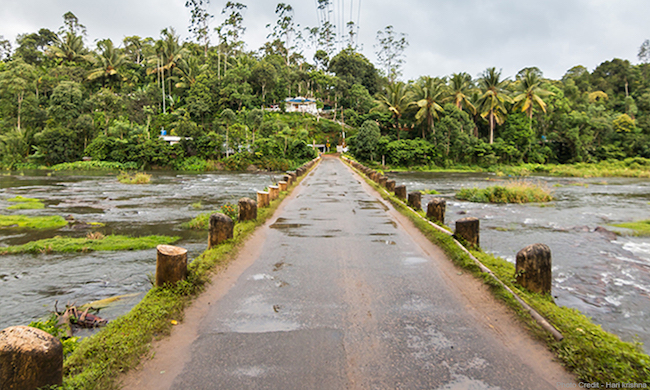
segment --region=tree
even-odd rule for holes
[[[536,105],[546,114],[546,104],[542,99],[542,97],[552,95],[552,93],[540,87],[541,79],[537,72],[529,68],[525,70],[524,75],[517,81],[516,86],[519,93],[513,98],[514,109],[519,109],[526,114],[529,119],[529,130],[532,130],[532,119],[534,107]]]
[[[209,21],[214,17],[208,13],[206,8],[209,4],[209,0],[186,0],[185,7],[190,9],[191,20],[190,21],[189,32],[193,34],[197,42],[198,43],[203,45],[204,49],[204,55],[206,58],[209,44]]]
[[[10,41],[5,39],[4,40],[4,36],[0,35],[0,61],[7,60],[11,58],[12,50],[12,46]]]
[[[22,108],[26,93],[32,90],[35,79],[35,70],[33,66],[22,61],[22,59],[17,59],[9,63],[6,70],[0,73],[0,90],[4,96],[13,96],[16,106],[16,128],[19,133],[21,130]]]
[[[439,118],[438,112],[444,111],[441,105],[446,88],[443,81],[439,79],[426,76],[422,78],[414,85],[413,92],[413,104],[419,108],[415,116],[418,123],[426,123],[426,127],[422,128],[422,138],[425,139],[425,129],[434,134],[434,120]]]
[[[101,78],[105,81],[109,81],[120,78],[120,68],[126,61],[126,55],[118,53],[110,39],[98,41],[97,46],[101,53],[95,55],[93,62],[95,68],[91,70],[87,76],[88,80],[93,80]]]
[[[376,53],[378,60],[382,65],[388,78],[390,84],[393,84],[402,73],[401,68],[404,62],[404,52],[409,44],[406,38],[406,34],[402,33],[397,34],[394,30],[392,25],[388,25],[383,31],[378,31],[376,36],[377,44],[375,45]]]
[[[478,109],[482,117],[488,120],[490,128],[489,137],[489,143],[493,145],[494,137],[494,128],[496,124],[503,124],[507,111],[505,103],[511,103],[512,99],[507,95],[506,86],[509,84],[507,79],[501,80],[501,71],[497,71],[493,66],[485,70],[479,80],[480,87],[482,91],[482,95],[477,103]]]
[[[397,131],[398,141],[400,138],[400,134],[401,130],[400,125],[400,119],[411,103],[412,99],[412,95],[408,90],[406,85],[402,82],[398,82],[387,86],[385,92],[382,94],[378,94],[377,103],[380,105],[376,108],[390,112],[394,121],[393,126]]]
[[[251,144],[255,142],[255,136],[257,131],[260,127],[263,121],[264,115],[264,111],[260,109],[256,108],[249,112],[247,118],[252,134],[252,140]]]
[[[226,155],[228,158],[230,149],[229,144],[230,146],[229,139],[229,131],[231,126],[235,123],[236,119],[236,114],[230,109],[226,109],[222,111],[221,115],[221,119],[225,122],[226,128],[226,139],[225,141],[227,146],[226,149]]]
[[[292,45],[292,40],[299,25],[296,24],[294,18],[294,12],[291,5],[283,3],[279,3],[276,7],[275,12],[278,18],[272,32],[267,37],[267,39],[272,37],[274,38],[283,40],[284,47],[287,49],[287,53],[285,61],[285,65],[289,65],[289,59],[290,51],[295,48]],[[266,28],[270,28],[271,24],[267,24]]]
[[[89,58],[86,57],[86,50],[83,41],[83,37],[80,35],[75,35],[75,33],[70,31],[65,31],[62,36],[58,36],[51,46],[48,47],[48,52],[50,56],[60,59],[65,62],[72,63],[78,61],[85,61]]]
[[[375,121],[369,120],[364,122],[358,131],[353,143],[354,156],[362,160],[375,160],[377,150],[378,142],[381,136],[379,127]]]
[[[33,65],[40,65],[45,59],[45,49],[52,45],[57,40],[57,35],[49,29],[41,28],[38,33],[24,34],[18,35],[16,39],[18,46],[14,55],[21,58],[27,63]]]
[[[476,112],[476,109],[469,99],[469,94],[473,92],[472,77],[468,73],[462,72],[460,73],[454,73],[449,80],[448,95],[444,101],[451,101],[459,110],[463,110],[464,107],[473,114]]]
[[[187,50],[180,45],[180,38],[172,27],[161,30],[161,39],[156,42],[155,46],[156,54],[148,59],[149,64],[155,66],[149,69],[147,73],[155,73],[162,76],[163,97],[163,112],[165,109],[165,100],[166,100],[164,84],[165,83],[164,76],[166,70],[168,74],[168,81],[169,85],[167,91],[171,95],[171,80],[172,72],[182,58],[187,54]]]
[[[272,90],[275,86],[277,77],[277,73],[275,67],[270,63],[264,60],[262,60],[255,65],[252,70],[252,81],[260,87],[261,91],[261,96],[263,105],[266,101],[266,96],[267,88]]]
[[[639,49],[637,57],[638,57],[639,61],[643,63],[647,63],[650,62],[650,40],[646,39],[642,44]]]
[[[82,24],[80,24],[78,19],[72,12],[68,11],[63,16],[64,21],[64,25],[59,29],[59,34],[64,32],[68,32],[74,35],[86,36],[86,27]]]
[[[340,52],[330,60],[328,70],[347,83],[349,87],[355,84],[363,85],[368,91],[372,95],[376,94],[379,89],[379,76],[377,70],[371,62],[362,54],[357,52],[352,48],[346,48]]]

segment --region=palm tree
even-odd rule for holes
[[[105,39],[97,43],[97,47],[101,50],[101,54],[95,54],[93,61],[96,68],[92,69],[87,76],[88,80],[94,80],[98,78],[104,78],[104,80],[109,80],[115,76],[119,76],[119,69],[126,61],[126,56],[118,53],[110,39]]]
[[[394,121],[393,127],[397,129],[398,141],[400,138],[400,131],[401,131],[399,122],[403,114],[408,108],[412,100],[412,95],[403,82],[397,82],[387,86],[385,92],[382,94],[378,94],[376,101],[379,105],[377,109],[389,111],[392,114]]]
[[[439,79],[426,76],[420,79],[413,87],[413,100],[411,104],[419,108],[415,116],[418,123],[426,122],[426,127],[422,131],[422,138],[425,138],[425,129],[435,133],[434,124],[434,120],[439,118],[438,112],[444,111],[441,105],[446,89],[443,81]]]
[[[180,45],[180,38],[172,27],[166,28],[161,31],[162,39],[156,42],[155,47],[156,55],[149,58],[149,63],[156,66],[148,70],[148,74],[155,73],[161,74],[164,77],[165,70],[168,74],[168,93],[171,93],[171,80],[172,72],[182,58],[187,55],[187,50]]]
[[[459,110],[463,110],[463,108],[467,108],[472,114],[476,114],[476,108],[472,104],[468,95],[473,92],[472,77],[468,73],[462,72],[460,73],[454,73],[449,80],[448,92],[448,96],[444,101],[451,101]]]
[[[490,125],[489,142],[492,145],[494,136],[494,128],[496,124],[503,124],[507,111],[504,103],[511,103],[512,99],[507,94],[506,87],[509,82],[507,79],[501,80],[501,72],[492,67],[485,70],[479,80],[479,84],[483,94],[479,99],[477,103],[478,109],[484,119],[487,119]]]
[[[527,69],[523,78],[517,82],[517,88],[519,92],[513,99],[515,109],[521,109],[521,112],[525,112],[529,119],[529,129],[532,129],[532,120],[534,105],[536,105],[546,114],[546,104],[542,99],[542,97],[553,95],[553,93],[540,87],[541,81],[542,81],[538,74],[528,69]]]
[[[61,59],[67,62],[73,62],[79,60],[89,60],[84,54],[85,50],[82,36],[73,33],[68,31],[64,35],[63,37],[58,36],[53,45],[48,47],[48,54],[53,57]]]
[[[204,72],[207,68],[207,64],[202,64],[198,57],[194,56],[191,56],[186,58],[182,58],[175,69],[179,77],[179,82],[175,84],[175,88],[181,88],[188,89],[192,87],[196,82],[197,77]]]

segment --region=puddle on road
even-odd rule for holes
[[[291,229],[302,228],[300,227],[310,226],[310,224],[298,223],[287,223],[288,219],[280,217],[281,218],[278,218],[274,224],[270,225],[270,228],[278,229],[280,230]]]
[[[284,321],[274,318],[256,318],[243,321],[235,321],[228,324],[231,331],[237,333],[259,333],[291,331],[300,329],[300,323],[289,321]],[[275,314],[273,307],[270,307],[270,311]]]
[[[418,257],[408,257],[402,260],[403,264],[408,266],[422,264],[427,262],[427,259],[422,258]]]
[[[395,241],[383,240],[373,240],[373,242],[386,244],[387,245],[396,245],[396,243]]]
[[[389,221],[382,223],[387,225],[391,225],[395,228],[397,228],[397,223],[395,222],[396,221],[390,220]]]
[[[388,211],[388,207],[384,204],[378,200],[371,200],[373,201],[365,200],[357,200],[357,202],[361,207],[362,210],[383,209],[384,211]]]

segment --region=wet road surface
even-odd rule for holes
[[[185,323],[142,369],[124,380],[125,388],[213,389],[553,389],[572,379],[537,342],[532,341],[498,304],[494,303],[480,283],[451,266],[442,253],[420,238],[347,167],[337,159],[325,158],[297,189],[273,218],[252,252],[250,265],[234,266],[233,275],[221,281],[220,294],[200,298],[194,314],[188,313]]]

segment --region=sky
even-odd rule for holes
[[[409,45],[406,51],[402,80],[417,79],[420,75],[443,76],[458,72],[466,72],[477,78],[487,67],[501,68],[503,76],[513,78],[521,68],[533,66],[539,67],[547,78],[560,79],[572,66],[581,65],[591,71],[601,63],[616,58],[627,59],[636,65],[638,50],[643,41],[650,38],[650,0],[354,0],[332,0],[333,10],[330,17],[341,26],[351,20],[359,27],[358,41],[362,53],[377,65],[375,51],[377,32],[391,24],[396,32],[406,34]],[[111,38],[116,45],[126,36],[159,37],[162,29],[171,25],[184,39],[188,39],[189,12],[184,5],[186,0],[114,0],[110,2],[91,0],[0,0],[0,35],[15,45],[16,34],[35,32],[44,27],[56,32],[63,23],[62,14],[72,11],[87,28],[86,44],[93,48],[97,39]],[[247,6],[244,17],[246,49],[255,50],[265,42],[270,31],[265,25],[275,23],[275,0],[238,0]],[[302,28],[318,26],[317,1],[280,0],[294,7],[296,21]],[[211,25],[215,27],[222,22],[221,10],[227,1],[210,0],[208,11],[215,16]],[[307,58],[311,61],[311,53],[305,52]]]

